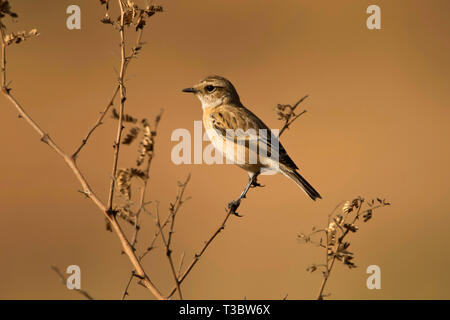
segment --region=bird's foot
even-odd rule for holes
[[[240,205],[241,199],[240,197],[238,200],[234,200],[229,203],[228,206],[229,212],[239,217],[242,217],[242,215],[238,214],[236,211]]]
[[[250,187],[252,188],[259,187],[264,187],[266,186],[259,183],[258,182],[256,179],[255,181],[253,181]]]

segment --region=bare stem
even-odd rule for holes
[[[161,226],[161,230],[159,229],[156,231],[150,244],[146,250],[139,258],[139,259],[141,262],[143,258],[154,249],[155,249],[155,243],[159,236],[162,229],[163,230],[169,224],[170,220],[170,216],[167,216],[166,220],[165,221]]]
[[[6,49],[5,36],[5,32],[4,28],[0,25],[1,44],[2,58],[1,63],[2,83],[2,90],[8,90],[6,84]],[[0,22],[1,24],[1,20]]]
[[[141,194],[140,198],[139,207],[136,212],[134,216],[135,221],[135,230],[132,242],[132,246],[135,247],[138,239],[138,235],[140,228],[139,221],[140,215],[144,209],[146,204],[145,200],[148,187],[149,183],[149,176],[151,164],[154,157],[154,152],[147,159],[146,167],[144,170],[145,175],[144,184],[141,190]],[[151,137],[154,149],[155,139],[155,135],[156,137],[158,127],[163,111],[161,111],[156,117],[155,121],[154,128],[151,133]],[[138,259],[141,260],[142,256]]]
[[[325,269],[324,273],[324,277],[319,288],[316,300],[323,300],[324,296],[323,293],[326,285],[334,266],[339,252],[344,244],[344,240],[349,233],[351,228],[344,229],[346,230],[340,229],[342,234],[337,240],[335,244],[330,244],[330,231],[325,229],[326,239],[325,253],[326,255],[324,267]],[[365,214],[368,210],[372,211],[390,204],[383,203],[379,205],[373,206],[366,210],[361,213],[362,208],[364,200],[361,199],[355,215],[350,225],[354,225],[361,215]],[[330,221],[332,214],[336,209],[328,216],[328,225],[330,225]]]
[[[309,96],[307,95],[302,98],[295,104],[291,108],[292,115],[294,115],[294,117],[292,119],[291,116],[290,116],[285,119],[285,122],[282,128],[279,133],[279,136],[281,136],[284,131],[289,128],[292,123],[299,118],[299,117],[307,112],[308,111],[304,110],[300,113],[296,115],[294,113],[295,110],[298,106],[300,104]]]
[[[159,212],[159,205],[157,202],[156,207],[156,219],[157,227],[159,228],[162,240],[166,248],[166,255],[168,259],[176,287],[179,295],[180,300],[183,300],[182,291],[181,293],[180,283],[174,264],[172,257],[172,251],[170,247],[170,240],[167,240],[161,227]],[[172,214],[172,221],[174,220],[174,216]],[[171,237],[169,234],[169,238]]]
[[[123,251],[128,257],[136,271],[136,276],[140,278],[140,283],[144,286],[158,299],[164,299],[157,288],[153,284],[147,275],[135,254],[133,249],[122,230],[116,219],[116,216],[110,214],[110,209],[105,206],[102,201],[98,198],[77,166],[74,158],[63,151],[50,137],[26,112],[15,98],[11,95],[10,90],[6,85],[6,44],[4,38],[4,31],[1,27],[1,39],[2,55],[1,59],[2,71],[2,93],[13,105],[16,109],[21,117],[39,134],[41,141],[45,143],[55,151],[64,161],[71,170],[83,188],[83,194],[93,201],[93,202],[107,218],[118,237],[122,246]]]
[[[131,284],[132,280],[135,276],[135,272],[134,269],[131,273],[131,275],[127,283],[126,287],[122,296],[122,300],[125,300],[126,298],[129,294],[128,290]]]
[[[115,99],[117,95],[122,89],[120,85],[120,82],[124,82],[119,80],[119,86],[117,85],[113,95],[105,109],[101,112],[99,117],[92,128],[89,131],[85,138],[83,139],[81,145],[77,149],[72,156],[75,159],[87,143],[89,139],[96,129],[101,125],[104,118],[109,110],[113,105]],[[121,66],[121,70],[123,66],[123,72],[124,76],[131,60],[136,56],[139,50],[135,50],[141,46],[141,41],[143,33],[143,29],[139,29],[137,33],[136,41],[135,46],[130,56],[123,59],[122,56]]]
[[[212,235],[204,244],[200,251],[196,253],[193,259],[181,277],[179,277],[179,284],[181,284],[192,270],[205,252],[213,241],[223,229],[224,229],[227,222],[231,216],[235,214],[232,210],[233,209],[229,209],[224,219],[221,224],[218,228]],[[171,291],[167,298],[170,298],[177,291],[177,287],[175,286]]]
[[[116,139],[114,145],[113,168],[112,168],[110,188],[107,207],[109,212],[112,212],[113,201],[115,188],[115,179],[117,171],[122,133],[124,128],[123,123],[124,110],[126,98],[126,89],[124,85],[124,80],[126,68],[126,63],[127,59],[125,53],[125,26],[124,21],[125,17],[125,13],[122,1],[118,0],[120,8],[120,27],[119,31],[120,35],[121,63],[119,79],[120,101],[120,107],[119,116]]]
[[[90,129],[88,133],[82,141],[82,142],[75,152],[73,154],[71,158],[76,159],[79,154],[84,147],[87,143],[89,139],[96,129],[101,125],[104,118],[107,113],[112,106],[113,106],[115,98],[119,91],[120,87],[119,84],[116,88],[112,97],[105,109],[101,112],[99,117],[92,128]]]

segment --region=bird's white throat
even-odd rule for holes
[[[202,107],[204,109],[215,107],[217,107],[223,104],[223,98],[217,99],[216,99],[212,101],[209,99],[205,99],[205,97],[200,95],[198,95],[199,100],[201,101]]]

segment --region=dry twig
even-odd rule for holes
[[[190,174],[183,183],[179,182],[178,187],[178,193],[176,197],[175,202],[170,204],[168,220],[170,221],[170,227],[167,238],[164,233],[161,223],[159,212],[159,203],[156,204],[156,224],[158,228],[161,238],[166,249],[166,255],[168,259],[174,280],[180,299],[181,301],[183,298],[180,286],[181,282],[179,278],[182,260],[181,259],[180,266],[177,273],[175,268],[175,264],[172,257],[172,250],[171,245],[173,237],[176,216],[178,212],[181,207],[189,198],[184,198],[184,194],[187,186],[190,180]]]
[[[342,204],[341,202],[328,216],[328,223],[326,228],[317,229],[313,228],[312,232],[306,235],[301,233],[298,237],[298,240],[303,243],[309,243],[315,245],[324,249],[325,261],[323,264],[312,264],[306,270],[312,273],[318,270],[322,270],[323,279],[318,292],[317,299],[322,301],[325,296],[324,290],[336,261],[340,261],[350,269],[357,268],[353,261],[354,257],[353,252],[349,251],[350,242],[345,240],[349,233],[356,233],[359,229],[356,223],[362,218],[365,223],[371,219],[373,211],[391,204],[385,200],[377,198],[377,200],[365,201],[363,198],[359,197],[351,201],[345,202],[342,208],[342,213],[336,211]],[[362,210],[363,204],[367,204],[367,209]]]
[[[309,96],[307,95],[302,98],[296,103],[292,106],[288,104],[286,105],[278,104],[275,109],[278,116],[278,119],[283,121],[284,123],[283,127],[282,128],[279,133],[279,136],[281,136],[285,130],[289,129],[290,125],[302,115],[308,111],[304,110],[298,114],[295,113],[296,108]]]
[[[23,108],[17,100],[11,93],[11,88],[8,87],[7,82],[6,55],[7,39],[4,25],[0,20],[1,44],[1,68],[2,78],[1,89],[4,96],[11,102],[18,112],[20,116],[39,134],[41,141],[45,143],[55,151],[65,162],[71,170],[82,186],[84,195],[93,201],[93,202],[106,217],[117,235],[121,243],[123,251],[129,258],[136,271],[136,276],[140,278],[140,283],[144,286],[158,299],[164,299],[158,290],[151,281],[134,252],[133,248],[126,237],[117,221],[115,214],[111,214],[111,202],[106,207],[103,203],[96,195],[88,183],[86,179],[76,164],[76,158],[69,155],[60,148],[53,140],[31,117]],[[125,71],[124,54],[122,54],[122,68],[120,85],[121,87],[121,97],[124,98],[125,94],[123,84],[123,76]],[[122,52],[124,52],[124,36],[122,27],[121,32],[121,41]],[[124,11],[121,9],[121,24],[123,27],[124,19]],[[118,0],[121,7],[122,9],[122,2]],[[124,100],[122,98],[121,102],[123,107]],[[116,154],[114,159],[118,158],[118,154]]]
[[[120,38],[121,63],[120,70],[119,80],[120,103],[119,122],[117,128],[117,134],[114,146],[113,168],[112,169],[110,188],[108,200],[107,209],[110,214],[113,214],[112,208],[113,204],[113,200],[115,187],[115,182],[114,177],[116,177],[120,150],[120,145],[122,134],[124,128],[123,124],[123,120],[126,97],[126,89],[124,83],[124,79],[125,75],[126,67],[125,68],[127,58],[125,54],[125,14],[124,5],[121,0],[118,1],[120,8],[120,30],[119,28]]]
[[[129,292],[128,291],[131,284],[132,280],[135,276],[135,272],[134,269],[131,273],[130,277],[127,283],[126,287],[122,296],[122,300],[125,300],[126,298],[129,294]]]

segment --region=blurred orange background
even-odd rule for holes
[[[274,109],[277,103],[294,103],[307,93],[309,97],[302,106],[308,110],[284,135],[281,141],[304,175],[324,198],[313,203],[293,182],[280,175],[260,178],[267,187],[251,191],[239,209],[244,218],[232,218],[182,286],[186,299],[278,299],[314,299],[321,281],[320,273],[310,274],[304,270],[313,262],[322,263],[322,249],[297,243],[296,235],[326,224],[327,215],[339,202],[359,196],[387,198],[393,205],[375,212],[374,218],[351,237],[357,269],[351,270],[337,264],[325,292],[332,292],[331,299],[448,299],[450,258],[448,251],[450,217],[448,195],[450,185],[449,116],[449,1],[306,1],[302,0],[157,1],[166,11],[151,18],[143,36],[146,43],[138,59],[132,61],[127,75],[128,99],[125,110],[133,115],[153,119],[162,107],[165,111],[158,134],[148,199],[160,201],[163,215],[176,194],[177,181],[193,174],[186,194],[192,197],[179,213],[174,241],[176,260],[184,251],[188,262],[223,219],[226,204],[237,197],[247,181],[247,173],[232,165],[174,165],[170,160],[172,130],[179,128],[193,129],[194,120],[201,120],[201,102],[179,91],[209,74],[220,74],[234,82],[243,102],[272,128],[280,128]],[[83,288],[97,299],[120,299],[132,268],[114,234],[105,231],[103,214],[77,191],[80,187],[68,168],[17,115],[14,109],[4,97],[0,98],[1,152],[0,299],[78,299],[82,297],[64,288],[50,266],[54,264],[63,269],[72,264],[81,266]],[[12,1],[13,10],[19,14],[18,23],[6,18],[9,32],[37,28],[41,37],[8,48],[8,74],[14,93],[32,116],[68,152],[76,148],[112,95],[120,62],[118,32],[99,22],[105,11],[98,1]],[[106,200],[111,169],[115,122],[108,117],[80,156],[79,164],[99,196]],[[144,264],[152,279],[165,294],[173,285],[168,263],[161,248],[145,257]],[[73,3],[81,6],[81,30],[66,29],[66,8]],[[366,29],[366,8],[372,4],[380,5],[382,30]],[[366,267],[375,264],[381,267],[381,290],[366,289]],[[146,248],[155,231],[153,220],[144,217],[138,248]],[[129,291],[131,299],[149,299],[153,297],[142,287],[133,283]],[[123,150],[120,167],[133,165],[135,149]]]

